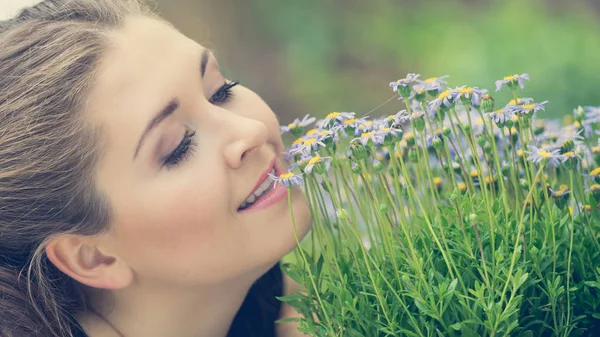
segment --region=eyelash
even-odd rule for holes
[[[197,144],[194,139],[196,131],[186,130],[183,139],[176,149],[170,154],[164,162],[164,166],[168,169],[176,166],[190,156],[193,152]],[[217,91],[209,100],[210,104],[221,105],[227,103],[234,97],[233,93],[231,89],[240,83],[237,80],[232,82],[227,82],[221,87]]]

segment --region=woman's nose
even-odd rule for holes
[[[227,163],[231,168],[236,169],[242,165],[244,159],[252,152],[261,148],[266,142],[268,138],[268,129],[265,124],[257,120],[238,116],[231,118],[236,121],[229,121],[229,130],[225,131],[231,135],[230,140],[225,147],[224,153]]]

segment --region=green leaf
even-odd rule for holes
[[[450,326],[451,328],[455,330],[460,331],[462,327],[462,324],[459,322],[451,325]]]

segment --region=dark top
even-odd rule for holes
[[[275,326],[274,321],[278,319],[281,303],[275,296],[283,296],[283,280],[279,262],[260,278],[255,283],[250,289],[243,303],[235,317],[228,333],[226,337],[275,337]],[[75,337],[88,337],[80,326],[75,326],[74,331]]]

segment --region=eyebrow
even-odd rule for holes
[[[178,98],[172,98],[169,102],[155,117],[151,119],[139,140],[138,144],[134,153],[133,160],[135,160],[144,142],[151,130],[160,124],[161,122],[174,113],[180,104]],[[200,69],[201,77],[203,78],[205,74],[211,50],[205,48],[201,54]]]

